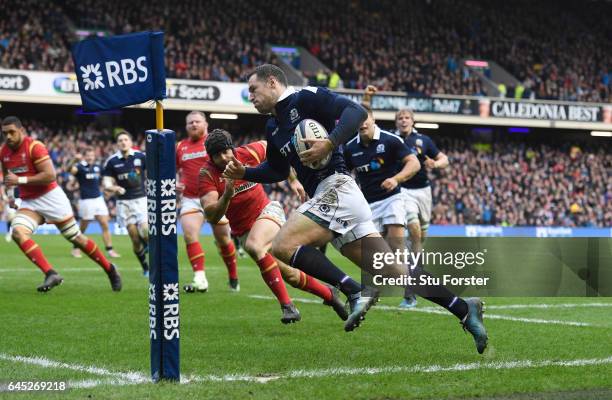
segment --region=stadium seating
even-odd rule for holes
[[[142,30],[161,29],[166,32],[166,64],[169,77],[225,81],[238,81],[254,66],[264,61],[273,61],[273,56],[264,50],[267,43],[295,44],[305,46],[329,67],[338,72],[345,88],[362,88],[373,83],[381,89],[404,91],[413,95],[452,94],[480,95],[484,93],[480,81],[460,66],[463,58],[482,58],[496,61],[517,77],[524,87],[523,97],[577,101],[609,102],[612,86],[610,26],[603,16],[610,15],[612,3],[592,0],[586,8],[580,2],[547,0],[536,2],[521,0],[496,4],[480,0],[417,0],[402,2],[386,0],[376,2],[328,0],[273,2],[266,1],[234,2],[227,0],[183,1],[172,4],[159,0],[106,1],[80,0],[54,1],[50,0],[21,2],[19,7],[12,7],[10,0],[0,0],[0,4],[5,12],[0,20],[0,57],[3,67],[13,68],[70,71],[72,67],[68,47],[75,37],[68,34],[75,28],[99,29],[116,34]]]
[[[540,226],[601,227],[612,226],[612,181],[609,174],[612,169],[612,149],[610,145],[595,147],[585,144],[579,146],[567,144],[552,146],[543,142],[524,143],[512,142],[496,142],[492,144],[478,144],[463,140],[443,138],[437,143],[448,156],[452,167],[440,172],[433,180],[433,221],[437,224],[476,224],[506,226]]]

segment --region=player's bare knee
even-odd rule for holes
[[[413,243],[420,242],[421,238],[421,230],[418,224],[409,224],[408,227],[409,234],[410,238]]]
[[[146,242],[148,242],[148,223],[145,221],[138,223],[137,228],[139,237]]]
[[[273,241],[270,251],[273,256],[282,261],[288,263],[290,262],[291,258],[299,246],[287,240],[282,240],[279,234]]]
[[[264,249],[264,244],[260,242],[257,238],[248,237],[244,244],[244,250],[255,260],[262,259],[266,252],[262,250]]]
[[[184,238],[186,243],[189,244],[197,242],[199,239],[199,237],[198,232],[194,232],[194,231],[190,229],[188,230],[184,230]]]
[[[32,234],[35,232],[38,227],[38,222],[29,216],[25,214],[21,213],[17,213],[17,215],[13,218],[12,222],[12,226],[13,230],[12,237],[16,243],[21,243],[31,238]]]
[[[229,244],[232,240],[228,230],[224,228],[219,229],[215,229],[215,227],[213,227],[213,235],[215,239],[216,242],[221,246],[225,246]]]
[[[12,235],[11,233],[12,238],[16,243],[20,244],[26,241],[31,238],[33,232],[26,228],[13,226]]]

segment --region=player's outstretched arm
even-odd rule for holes
[[[257,167],[253,168],[244,167],[244,171],[242,176],[237,178],[252,182],[263,183],[274,183],[286,180],[289,176],[290,170],[290,166],[288,162],[273,145],[268,144],[266,151],[266,161],[260,163]]]
[[[364,104],[371,107],[371,104],[372,98],[377,91],[377,88],[373,85],[368,85],[364,91],[364,94],[362,100],[362,104]]]
[[[70,162],[67,167],[67,171],[76,176],[78,173],[78,169],[77,165],[82,159],[82,155],[78,152],[75,156],[75,158],[71,161]]]

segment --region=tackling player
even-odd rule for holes
[[[117,134],[116,140],[119,150],[107,159],[103,168],[103,187],[106,192],[118,196],[117,205],[117,221],[121,226],[125,227],[132,242],[133,251],[141,265],[144,277],[149,275],[149,269],[147,260],[148,234],[148,224],[147,201],[144,187],[145,179],[146,159],[144,153],[133,148],[133,142],[131,134],[126,131],[122,131]]]
[[[285,221],[284,210],[278,201],[270,201],[265,193],[262,185],[241,180],[222,179],[221,175],[229,162],[238,160],[248,166],[258,166],[266,157],[266,145],[264,141],[248,144],[234,149],[231,135],[226,131],[216,128],[206,139],[206,149],[210,157],[201,170],[200,185],[201,201],[209,221],[214,222],[227,215],[233,234],[243,243],[245,250],[258,265],[265,282],[276,296],[281,306],[282,314],[281,322],[286,323],[299,321],[301,317],[288,294],[282,278],[294,287],[315,294],[324,300],[324,304],[331,306],[342,319],[346,321],[347,313],[344,304],[340,301],[337,291],[321,283],[303,272],[289,266],[273,257],[268,251],[274,238]]]
[[[63,279],[51,266],[38,245],[31,237],[41,223],[46,222],[55,224],[65,238],[76,245],[105,270],[109,278],[113,291],[120,291],[122,286],[121,279],[115,265],[110,263],[94,242],[81,233],[72,212],[72,208],[66,195],[56,182],[56,172],[47,150],[42,143],[28,136],[20,120],[12,115],[2,119],[2,133],[7,142],[0,148],[0,160],[4,176],[4,183],[9,188],[18,186],[22,203],[12,222],[13,231],[12,236],[14,241],[24,253],[45,275],[44,282],[36,289],[41,292],[45,292],[62,283]]]
[[[331,241],[345,256],[368,272],[375,273],[371,265],[362,265],[362,249],[364,238],[370,238],[366,245],[372,252],[389,253],[391,249],[377,231],[371,220],[371,212],[363,195],[348,172],[339,146],[349,141],[367,117],[366,111],[360,106],[323,88],[305,88],[298,92],[288,85],[284,72],[276,66],[265,64],[257,67],[248,79],[249,99],[261,114],[273,114],[266,127],[268,147],[266,160],[256,168],[246,167],[236,160],[229,162],[223,174],[227,178],[270,183],[287,179],[290,167],[294,168],[310,199],[294,212],[273,241],[272,252],[276,258],[340,289],[348,296],[351,312],[344,328],[349,332],[357,327],[369,309],[377,300],[377,293],[370,297],[360,296],[361,286],[345,274],[315,247]],[[487,335],[482,320],[482,301],[478,299],[462,299],[441,286],[430,286],[426,292],[421,288],[414,288],[427,298],[454,314],[473,336],[479,353],[486,349]],[[328,139],[308,139],[303,141],[310,147],[298,155],[294,138],[294,131],[299,122],[305,118],[315,119],[330,132]],[[408,274],[407,266],[392,264],[377,273],[390,277]],[[305,166],[329,157],[329,162],[320,169],[314,170]],[[417,266],[410,273],[418,281],[427,273]]]
[[[208,125],[204,113],[197,111],[192,111],[186,117],[186,125],[187,137],[178,143],[176,153],[176,163],[179,176],[177,190],[182,193],[180,213],[180,220],[184,234],[187,253],[194,273],[193,283],[184,286],[186,292],[207,291],[208,283],[205,273],[205,254],[199,241],[200,230],[205,220],[204,213],[198,194],[198,176],[201,168],[208,158],[204,143],[208,134]],[[227,218],[222,218],[216,223],[211,225],[215,240],[228,271],[230,289],[236,291],[240,289],[237,272],[236,251],[235,246],[231,238]]]
[[[90,147],[85,150],[85,157],[78,153],[75,158],[71,163],[68,170],[71,174],[75,176],[79,184],[79,190],[80,196],[78,210],[80,218],[80,229],[84,234],[90,222],[96,219],[101,226],[103,239],[107,253],[112,258],[117,258],[121,256],[113,249],[111,236],[109,228],[109,212],[105,201],[100,189],[102,167],[96,163],[95,150]],[[72,252],[73,257],[82,258],[79,248],[75,246]]]
[[[402,188],[406,199],[407,222],[412,252],[416,253],[422,250],[431,218],[432,202],[432,196],[430,182],[426,171],[446,168],[449,164],[447,156],[439,150],[431,138],[414,130],[414,112],[409,109],[401,109],[396,114],[396,124],[397,132],[404,140],[408,146],[416,149],[421,169],[416,175],[402,184]],[[417,301],[413,293],[407,290],[405,297],[400,304],[400,307],[410,308],[416,306]]]

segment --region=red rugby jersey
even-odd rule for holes
[[[35,166],[46,160],[50,159],[49,153],[43,143],[28,136],[24,136],[23,140],[18,149],[12,150],[8,145],[4,144],[0,150],[0,161],[5,169],[13,173],[18,176],[28,177],[36,175],[38,172]],[[38,185],[18,185],[19,189],[19,197],[22,199],[32,199],[37,198],[49,192],[58,186],[55,180],[51,183]]]
[[[270,201],[261,184],[239,180],[234,180],[235,194],[231,200],[225,215],[229,219],[232,235],[241,236],[250,230],[260,213]],[[211,191],[216,191],[221,196],[225,190],[225,181],[222,177],[223,171],[216,167],[210,159],[206,161],[203,167],[205,174],[199,178],[199,193],[200,197]],[[266,151],[265,142],[260,141],[241,146],[235,149],[234,154],[237,160],[250,167],[254,167],[264,161],[266,156]]]
[[[203,165],[208,158],[204,144],[206,136],[194,142],[190,138],[186,138],[178,143],[176,151],[176,161],[177,169],[180,174],[180,181],[185,185],[185,189],[183,193],[184,197],[198,198],[198,188],[199,172]]]

